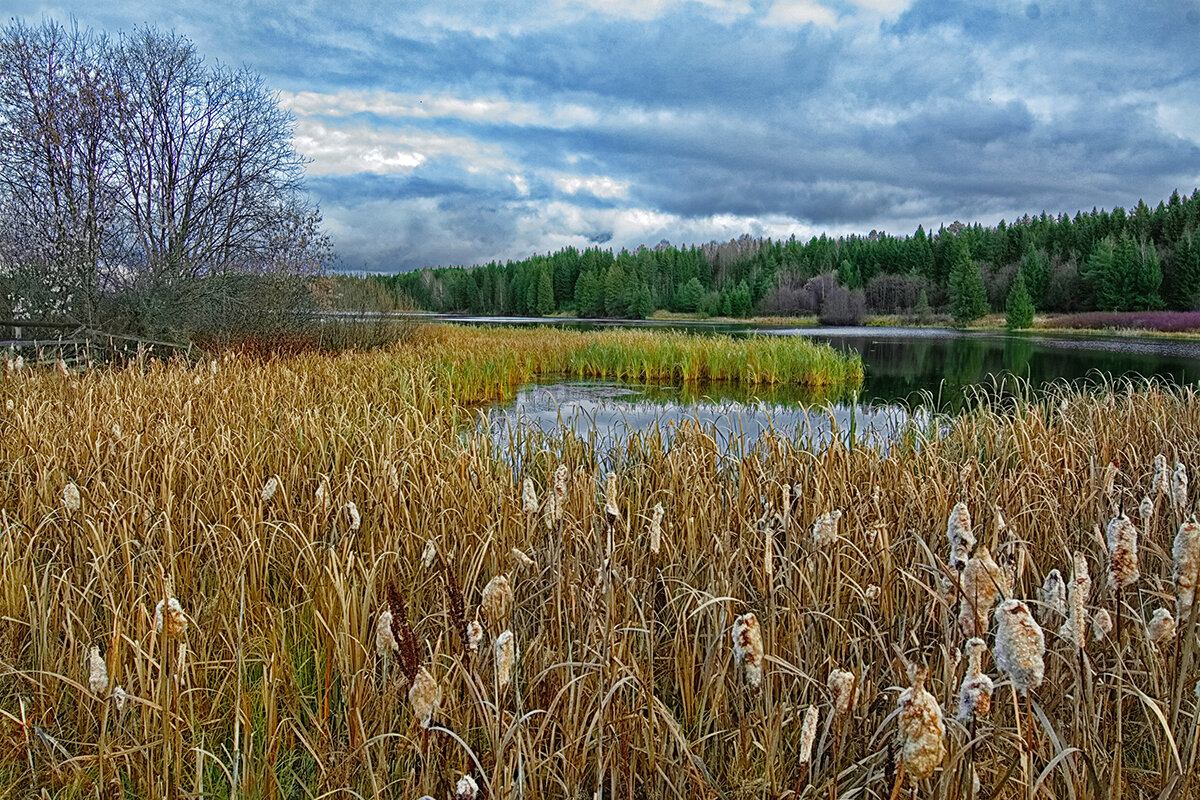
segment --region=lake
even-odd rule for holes
[[[693,420],[712,432],[723,452],[730,453],[771,431],[819,449],[836,435],[862,446],[887,446],[911,417],[924,426],[938,413],[956,411],[983,389],[999,399],[1016,387],[1012,376],[1021,376],[1035,393],[1056,382],[1094,382],[1114,377],[1153,377],[1176,385],[1200,382],[1200,341],[1063,335],[1034,335],[940,329],[788,327],[645,321],[637,325],[747,335],[806,336],[861,355],[865,368],[864,382],[854,394],[822,395],[796,387],[770,387],[747,391],[738,387],[708,386],[701,392],[682,386],[647,386],[607,381],[566,381],[522,387],[513,400],[490,407],[488,414],[493,432],[502,444],[530,429],[553,433],[563,424],[583,437],[593,437],[602,450],[621,446],[631,434],[657,432],[669,439],[683,422]],[[582,328],[622,323],[544,319],[478,317],[453,320],[493,324],[558,324]]]

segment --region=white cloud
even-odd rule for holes
[[[344,90],[334,93],[306,92],[280,92],[281,103],[299,117],[313,116],[342,117],[364,114],[403,119],[459,119],[472,122],[509,124],[519,126],[535,126],[561,129],[595,124],[603,115],[598,111],[576,103],[564,103],[539,105],[508,100],[503,98],[463,97],[448,95],[422,95],[383,91]]]
[[[512,171],[513,166],[500,147],[464,137],[446,136],[418,130],[393,130],[367,127],[363,125],[344,126],[329,124],[309,118],[300,118],[297,123],[295,142],[298,152],[314,161],[307,170],[312,175],[334,175],[367,172],[381,174],[409,172],[432,158],[455,158],[474,171]]]
[[[600,198],[612,199],[626,195],[629,187],[628,182],[619,181],[605,176],[588,176],[564,174],[553,175],[553,183],[562,193],[573,194],[583,191]]]
[[[836,25],[839,17],[835,11],[811,0],[775,0],[764,20],[765,25],[796,26],[808,24],[830,27]]]

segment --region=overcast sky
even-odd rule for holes
[[[1190,195],[1200,178],[1200,0],[1016,2],[993,0],[587,0],[233,2],[181,0],[45,2],[10,0],[11,15],[33,22],[49,17],[115,32],[146,21],[185,34],[208,57],[260,71],[296,116],[296,147],[310,159],[308,186],[323,212],[344,269],[379,271],[511,259],[594,242],[617,248],[726,239],[746,233],[784,238],[883,230],[900,235],[958,220],[988,224],[1026,214],[1164,201],[1175,188]]]

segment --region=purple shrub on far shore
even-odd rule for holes
[[[1200,311],[1152,311],[1130,312],[1108,312],[1097,311],[1069,315],[1057,318],[1054,322],[1055,327],[1072,328],[1134,328],[1167,332],[1200,331]]]

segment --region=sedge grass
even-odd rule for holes
[[[147,362],[77,375],[24,370],[0,385],[0,796],[137,797],[450,796],[464,773],[494,795],[672,797],[854,794],[884,796],[919,774],[921,797],[963,797],[976,777],[984,797],[1093,797],[1118,765],[1127,797],[1194,794],[1196,758],[1195,619],[1156,645],[1137,625],[1172,597],[1174,509],[1160,508],[1140,536],[1140,581],[1121,592],[1124,634],[1081,646],[1047,629],[1043,680],[1020,705],[999,702],[965,726],[945,715],[945,757],[929,771],[897,768],[897,701],[910,685],[907,664],[925,670],[924,690],[944,709],[954,708],[968,664],[945,552],[945,522],[959,500],[971,508],[978,543],[996,554],[1012,597],[1032,604],[1051,568],[1066,575],[1076,551],[1105,576],[1108,493],[1129,506],[1147,493],[1159,452],[1184,465],[1200,464],[1200,400],[1192,389],[1122,383],[974,407],[882,450],[833,444],[821,452],[775,436],[722,457],[710,432],[685,424],[668,449],[654,436],[637,437],[618,455],[605,457],[569,434],[552,448],[536,435],[520,441],[520,459],[507,459],[466,408],[480,387],[446,387],[458,353],[472,347],[455,374],[474,380],[494,342],[452,330],[401,351],[261,359],[233,354],[201,367]],[[426,728],[414,717],[403,669],[381,670],[377,623],[392,586],[403,596],[415,658],[441,691]],[[504,619],[517,648],[496,664],[494,629],[469,657],[458,640],[463,620],[476,618],[489,580],[511,576],[512,604]],[[762,620],[762,685],[749,687],[730,647],[735,621],[748,613]],[[156,633],[154,607],[172,596],[186,616],[186,676],[174,679],[175,643]],[[504,348],[512,371],[541,369],[555,347],[523,333]],[[90,691],[87,654],[102,641],[109,681],[123,688],[123,707]],[[839,716],[827,679],[833,667],[859,676],[852,705]],[[763,498],[788,498],[767,566]],[[809,531],[828,509],[845,509],[832,542],[816,547]],[[1116,612],[1114,589],[1099,577],[1086,611]],[[545,525],[522,501],[526,476],[537,498],[556,498]],[[603,504],[607,473],[615,473],[622,517],[610,525]],[[79,489],[79,508],[65,508],[61,489],[70,481]],[[1120,463],[1107,488],[1091,465]],[[1002,698],[1013,694],[1007,680],[985,664]],[[350,503],[360,511],[357,527],[335,512]],[[461,590],[462,612],[450,601],[447,573]],[[443,571],[421,563],[431,540]],[[535,563],[514,570],[514,547]],[[265,502],[262,487],[274,477],[278,490]],[[656,520],[653,550],[645,521]]]

